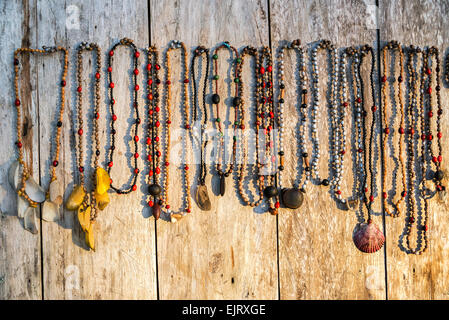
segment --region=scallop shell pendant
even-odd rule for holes
[[[36,219],[37,211],[37,207],[33,207],[29,206],[26,210],[24,214],[24,218],[23,222],[24,226],[25,229],[33,234],[37,234],[38,233],[37,224],[37,217]]]
[[[195,196],[195,199],[197,203],[199,208],[204,211],[208,211],[211,210],[211,202],[208,193],[206,185],[198,185]]]
[[[367,223],[361,223],[356,226],[353,233],[353,241],[356,247],[361,251],[365,253],[373,253],[381,249],[385,241],[385,238],[383,234],[377,226],[377,225],[370,221]]]
[[[42,210],[42,219],[49,222],[55,222],[59,220],[59,205],[51,201],[47,200],[43,203]]]

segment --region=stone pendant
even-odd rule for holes
[[[359,203],[358,199],[350,199],[352,200],[348,200],[346,201],[348,208],[348,210],[355,211],[357,208]]]
[[[169,216],[171,217],[171,221],[172,223],[176,223],[178,221],[182,219],[183,215],[179,213],[173,213]]]
[[[220,177],[220,195],[223,196],[224,196],[225,192],[225,178],[226,178],[224,174],[223,173]]]
[[[155,201],[152,208],[152,214],[156,221],[157,220],[160,218],[161,210],[161,205],[160,207],[159,202],[160,201],[156,200]]]
[[[17,214],[18,218],[24,219],[25,211],[28,209],[29,205],[28,201],[26,200],[21,196],[17,194]]]
[[[24,227],[25,229],[33,234],[37,234],[38,233],[37,220],[37,207],[33,207],[29,206],[26,210],[24,214],[24,220],[23,218]]]
[[[300,207],[302,204],[304,200],[304,196],[302,192],[297,188],[283,188],[281,192],[282,201],[284,205],[288,208],[292,209],[296,209]]]
[[[59,205],[49,200],[46,200],[43,205],[42,208],[42,219],[48,222],[57,222],[59,219]]]
[[[199,208],[204,211],[210,211],[211,209],[211,202],[208,193],[206,185],[198,185],[195,196],[195,199],[197,203]]]
[[[19,162],[18,161],[14,161],[11,165],[8,171],[8,180],[13,190],[18,191],[18,187],[20,179],[19,164]]]
[[[29,177],[26,182],[25,189],[25,191],[28,196],[31,200],[35,202],[40,203],[44,202],[46,199],[46,193],[44,189],[31,177]]]

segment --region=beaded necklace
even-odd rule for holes
[[[381,80],[382,86],[381,93],[382,91],[383,115],[383,120],[384,136],[382,144],[383,154],[386,155],[387,146],[390,129],[387,117],[387,108],[392,109],[392,105],[388,103],[387,94],[387,84],[388,70],[386,58],[387,51],[396,51],[399,56],[400,73],[397,80],[398,82],[398,89],[397,93],[400,109],[400,122],[398,131],[400,135],[398,141],[398,148],[402,179],[402,191],[398,200],[393,202],[394,211],[389,210],[389,205],[387,201],[386,179],[387,157],[383,156],[382,167],[383,176],[382,179],[382,188],[383,208],[388,215],[392,217],[398,217],[401,213],[400,205],[405,198],[407,193],[406,191],[407,187],[405,167],[403,155],[403,143],[405,131],[405,121],[404,106],[402,88],[404,69],[403,59],[404,59],[402,48],[397,41],[392,41],[383,47],[382,54],[383,68],[384,74]],[[392,186],[394,191],[396,191],[396,186]],[[394,73],[395,69],[394,66],[391,73]],[[392,153],[391,157],[394,157],[394,149]]]
[[[363,130],[363,136],[364,172],[363,177],[365,188],[365,193],[368,193],[367,180],[368,172],[370,176],[370,194],[368,199],[365,195],[363,198],[367,213],[367,219],[357,225],[353,235],[353,239],[354,243],[359,250],[366,253],[373,253],[381,249],[385,241],[385,238],[382,232],[372,220],[372,205],[375,199],[374,194],[375,189],[376,177],[373,167],[373,158],[374,130],[376,123],[377,106],[376,105],[376,96],[374,84],[375,57],[373,47],[364,44],[359,51],[359,59],[356,59],[356,66],[357,70],[356,75],[357,84],[359,95],[357,99],[360,107],[361,119]],[[365,109],[364,86],[361,74],[361,68],[364,58],[367,54],[371,54],[370,86],[373,103],[371,108],[372,114],[368,150],[365,145],[366,135],[366,123],[365,119],[367,115],[367,111]],[[363,205],[361,211],[363,215]]]
[[[138,101],[137,97],[138,95],[139,86],[137,83],[137,75],[139,74],[138,65],[139,52],[133,41],[127,38],[122,38],[119,43],[115,44],[109,52],[108,59],[108,71],[109,89],[111,120],[111,145],[109,154],[108,173],[110,175],[113,164],[113,157],[115,149],[115,137],[116,133],[115,124],[117,117],[114,108],[116,102],[114,98],[113,91],[115,84],[112,78],[112,66],[115,49],[121,46],[127,46],[132,50],[133,56],[133,63],[134,67],[133,74],[133,106],[135,110],[136,118],[134,121],[134,135],[133,139],[134,147],[134,152],[133,156],[134,160],[134,166],[132,174],[132,183],[128,189],[121,189],[112,185],[112,180],[110,186],[117,194],[127,194],[138,189],[136,184],[139,171],[137,164],[137,160],[139,156],[138,149],[138,143],[139,139],[138,134],[138,130],[141,119],[139,118]]]
[[[220,195],[223,196],[225,192],[225,178],[229,176],[233,171],[236,158],[236,148],[237,138],[236,134],[240,124],[237,122],[238,116],[238,99],[233,99],[234,113],[234,120],[233,127],[234,131],[232,149],[232,158],[228,170],[222,170],[222,164],[223,158],[226,158],[225,153],[224,136],[221,123],[220,112],[220,95],[218,94],[219,90],[219,81],[218,54],[221,49],[228,49],[235,57],[236,66],[234,68],[234,82],[235,86],[234,93],[237,98],[238,96],[238,85],[239,79],[237,76],[237,67],[239,56],[238,51],[232,46],[228,42],[224,42],[223,44],[216,48],[212,57],[214,61],[213,67],[214,66],[215,73],[212,78],[215,82],[214,94],[212,96],[212,101],[216,106],[216,110],[217,116],[215,120],[219,131],[219,146],[217,154],[217,158],[216,170],[220,178]]]
[[[34,234],[38,233],[36,218],[38,214],[37,208],[37,204],[45,201],[44,206],[54,206],[54,215],[51,217],[47,217],[44,210],[42,219],[47,220],[54,220],[59,209],[59,205],[62,204],[62,195],[58,194],[56,186],[57,177],[56,174],[56,168],[59,163],[60,141],[62,123],[65,104],[65,93],[66,79],[68,64],[68,52],[66,48],[59,47],[43,47],[42,49],[22,48],[15,50],[14,55],[14,68],[15,76],[14,81],[15,99],[14,104],[17,111],[17,139],[16,144],[18,151],[18,158],[17,162],[13,163],[9,171],[9,181],[15,191],[16,189],[18,196],[18,217],[24,219],[24,228]],[[19,55],[23,53],[48,55],[59,51],[63,53],[63,70],[60,85],[60,106],[57,124],[54,146],[51,154],[55,153],[52,163],[50,175],[50,185],[47,192],[35,182],[31,175],[30,169],[24,159],[23,146],[23,123],[21,101],[19,95]],[[23,169],[20,175],[20,167]]]
[[[147,152],[147,159],[149,163],[148,186],[149,184],[148,190],[150,197],[148,204],[152,209],[152,213],[155,219],[159,220],[162,202],[158,197],[161,193],[162,189],[158,182],[158,176],[160,173],[160,159],[161,155],[159,138],[160,134],[160,127],[159,114],[160,110],[159,103],[159,86],[161,82],[158,75],[160,67],[158,60],[159,55],[156,47],[150,46],[147,51],[147,90],[148,112],[149,123],[146,140]]]
[[[200,141],[199,145],[200,149],[200,171],[197,184],[197,189],[195,195],[195,200],[202,211],[209,211],[211,208],[211,204],[207,189],[205,182],[207,174],[206,162],[204,158],[208,141],[207,137],[203,140],[205,131],[207,128],[207,124],[208,116],[206,104],[206,93],[209,70],[209,49],[202,46],[200,46],[195,49],[193,58],[192,59],[192,67],[191,71],[193,83],[193,91],[194,97],[193,101],[194,105],[194,122],[196,123],[198,119],[198,114],[200,110],[198,103],[198,89],[195,77],[195,63],[204,53],[206,61],[205,74],[203,83],[202,102],[203,123],[201,124],[200,133]]]
[[[240,56],[241,62],[238,66],[238,70],[237,75],[240,80],[239,84],[240,88],[238,89],[240,101],[240,115],[241,133],[242,137],[241,142],[241,149],[242,159],[240,159],[238,188],[242,201],[247,205],[254,207],[258,206],[263,200],[263,188],[264,176],[259,174],[259,172],[261,165],[259,159],[259,152],[256,152],[256,159],[255,173],[258,178],[257,185],[259,193],[258,198],[251,201],[250,199],[244,190],[244,176],[248,161],[247,142],[245,138],[244,129],[245,129],[244,122],[245,112],[243,94],[243,80],[241,76],[244,62],[247,55],[252,56],[257,66],[258,60],[258,55],[257,51],[254,47],[247,46],[243,50]],[[255,132],[255,140],[258,147],[258,129]],[[256,78],[256,83],[258,80],[258,71],[254,70]],[[259,104],[257,100],[255,104]],[[257,119],[256,123],[257,127],[261,124],[257,125]],[[257,83],[255,88],[258,88]],[[255,150],[258,150],[257,146]]]
[[[337,51],[331,43],[327,40],[321,40],[316,47],[312,49],[311,59],[312,65],[312,97],[311,120],[311,135],[313,156],[311,163],[311,174],[315,176],[315,183],[320,185],[327,186],[331,183],[332,177],[332,171],[330,170],[327,178],[321,180],[318,170],[318,163],[320,156],[320,148],[317,130],[317,113],[319,105],[319,100],[320,96],[319,91],[319,76],[317,60],[317,55],[320,50],[327,50],[330,61],[329,79],[330,78],[328,105],[330,112],[331,124],[329,130],[333,142],[329,146],[329,151],[330,163],[334,164],[335,150],[339,150],[338,139],[338,130],[335,131],[337,118],[336,115],[337,110],[336,105],[337,91],[338,81],[337,77],[338,71]]]
[[[188,63],[187,50],[183,42],[176,40],[171,42],[169,47],[166,52],[166,78],[165,87],[166,91],[165,100],[165,104],[167,115],[166,137],[165,152],[165,161],[166,173],[164,177],[164,187],[162,199],[162,203],[165,204],[166,213],[170,216],[172,222],[176,222],[186,215],[186,214],[191,212],[190,186],[188,173],[189,167],[187,164],[187,153],[186,156],[186,162],[183,167],[184,171],[185,185],[184,183],[185,193],[185,201],[187,202],[187,206],[184,212],[180,211],[175,213],[170,209],[168,194],[169,196],[169,170],[168,170],[170,155],[170,135],[171,113],[170,102],[171,104],[171,70],[169,54],[172,50],[181,49],[183,57],[184,79],[183,81],[184,85],[183,95],[184,117],[184,123],[183,127],[187,130],[186,139],[190,132],[189,118],[188,85],[189,81],[188,76]]]
[[[278,181],[281,192],[282,203],[287,207],[291,209],[298,209],[302,204],[304,199],[305,187],[310,178],[310,170],[308,156],[306,151],[305,140],[306,108],[307,110],[307,92],[305,59],[303,50],[300,46],[300,40],[294,40],[289,44],[281,47],[279,51],[279,59],[278,64],[279,70],[278,74],[279,78],[279,85],[278,116],[279,138],[279,157],[280,163],[278,175]],[[282,174],[284,169],[284,142],[283,138],[284,130],[284,104],[285,88],[284,65],[284,53],[286,49],[296,50],[300,56],[299,74],[300,82],[300,93],[301,95],[299,117],[298,135],[301,156],[302,160],[302,171],[299,177],[298,185],[291,188],[283,188]],[[303,179],[301,188],[299,188]]]

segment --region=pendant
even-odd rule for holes
[[[14,161],[11,165],[8,171],[8,180],[13,190],[18,191],[19,179],[20,181],[19,163],[18,161]]]
[[[42,219],[48,222],[57,222],[59,219],[59,205],[58,205],[51,201],[47,200],[43,203],[42,210]]]
[[[106,206],[110,203],[110,199],[108,194],[109,193],[105,192],[102,194],[98,194],[96,191],[95,193],[95,200],[97,205],[100,210],[104,210]]]
[[[83,231],[86,232],[89,228],[91,224],[91,206],[87,206],[87,208],[83,203],[78,209],[78,220],[80,224]]]
[[[29,202],[26,200],[21,196],[17,194],[17,217],[23,219],[25,214],[25,213],[29,206]]]
[[[361,223],[356,226],[353,233],[353,241],[356,247],[361,251],[365,253],[373,253],[381,249],[385,241],[385,237],[376,224],[375,225],[370,219],[367,223]]]
[[[96,190],[95,190],[97,194],[102,195],[110,188],[110,178],[107,172],[103,168],[99,167],[96,170]]]
[[[264,189],[263,193],[266,198],[270,198],[274,197],[278,195],[278,189],[273,186],[268,186]]]
[[[357,199],[350,199],[352,200],[347,200],[346,202],[349,210],[355,211],[358,206],[359,200]]]
[[[26,180],[25,191],[25,192],[31,200],[37,203],[41,203],[45,201],[46,199],[46,193],[44,189],[31,177],[30,177]]]
[[[281,190],[281,196],[283,204],[288,208],[292,209],[296,209],[300,207],[302,204],[304,200],[304,196],[302,192],[297,188],[285,188]]]
[[[223,174],[221,175],[220,176],[220,195],[223,196],[224,196],[225,192],[225,175]]]
[[[95,251],[95,243],[93,225],[94,227],[94,222],[92,221],[89,225],[85,233],[85,240],[88,247],[94,251]]]
[[[210,211],[211,209],[211,202],[209,197],[208,194],[207,188],[205,184],[201,184],[197,186],[196,194],[195,195],[195,199],[197,203],[199,208],[204,211]]]
[[[66,204],[66,208],[69,210],[73,211],[78,209],[81,205],[84,199],[86,194],[85,193],[83,186],[79,185],[75,186],[75,187],[67,200]]]
[[[178,221],[182,219],[183,215],[179,213],[172,213],[171,215],[170,213],[171,221],[172,223],[176,223]]]
[[[156,221],[157,220],[160,218],[161,210],[161,206],[159,205],[159,201],[157,200],[155,200],[152,208],[152,214]]]
[[[24,214],[24,220],[23,218],[24,227],[25,229],[33,234],[37,234],[38,232],[37,224],[37,220],[36,216],[38,212],[37,211],[37,207],[33,207],[29,206],[26,210]]]
[[[50,183],[49,190],[49,200],[55,204],[58,205],[62,205],[63,203],[63,193],[61,192],[62,188],[61,184],[60,184],[59,180],[56,179]]]

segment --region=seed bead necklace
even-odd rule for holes
[[[405,198],[407,194],[406,190],[407,188],[405,167],[403,155],[403,143],[405,131],[405,118],[403,96],[402,86],[404,71],[404,65],[403,61],[404,57],[402,49],[400,45],[397,41],[392,41],[383,47],[382,52],[383,71],[384,73],[381,80],[382,87],[383,121],[384,134],[382,146],[384,155],[386,155],[387,146],[390,129],[388,121],[387,110],[388,106],[392,110],[392,105],[387,100],[387,88],[388,70],[386,56],[388,51],[397,51],[399,58],[400,73],[397,79],[398,85],[397,95],[400,108],[400,122],[398,131],[400,135],[398,141],[398,148],[402,179],[402,191],[398,200],[393,203],[394,210],[390,211],[387,199],[386,180],[386,172],[387,162],[386,157],[383,157],[382,166],[383,177],[382,178],[382,190],[383,206],[386,213],[392,217],[398,217],[401,213],[400,205]],[[396,190],[396,186],[392,186],[395,192]],[[394,66],[391,73],[394,74]],[[391,155],[393,158],[394,154]]]
[[[169,196],[169,170],[168,170],[170,155],[170,135],[171,113],[170,102],[171,104],[171,83],[170,79],[171,77],[170,52],[179,49],[182,51],[183,58],[184,86],[183,94],[184,118],[184,125],[183,126],[186,130],[186,140],[190,133],[189,114],[188,89],[189,78],[188,80],[188,63],[187,50],[184,43],[177,40],[171,42],[169,47],[166,52],[166,76],[165,87],[166,91],[165,100],[165,104],[167,115],[166,137],[165,152],[165,163],[166,173],[164,177],[164,187],[162,200],[167,213],[170,217],[172,222],[176,222],[186,215],[186,214],[191,212],[191,207],[190,188],[187,159],[187,153],[186,156],[186,162],[183,167],[184,173],[184,186],[187,205],[185,212],[178,212],[174,213],[170,208],[168,194]]]
[[[138,134],[138,130],[141,120],[139,116],[138,103],[138,99],[137,99],[139,87],[137,83],[137,75],[139,74],[138,65],[139,52],[133,41],[127,38],[122,38],[119,43],[115,44],[109,52],[108,59],[108,74],[109,86],[110,110],[112,118],[111,125],[111,145],[109,154],[108,173],[110,175],[113,164],[113,157],[116,146],[115,145],[115,137],[116,133],[115,124],[117,117],[114,108],[116,102],[114,98],[113,91],[115,84],[112,78],[112,68],[114,52],[120,46],[127,46],[132,50],[133,56],[133,63],[134,67],[133,74],[133,106],[135,110],[136,119],[134,121],[134,135],[133,139],[134,147],[134,166],[132,174],[132,183],[128,189],[121,189],[112,185],[111,182],[111,187],[117,194],[127,194],[138,189],[136,184],[139,171],[137,164],[137,160],[139,156],[138,149],[138,143],[139,139]]]
[[[243,86],[244,84],[242,76],[242,69],[247,55],[252,56],[257,68],[258,58],[258,52],[254,47],[247,46],[243,50],[240,56],[241,62],[238,66],[238,71],[237,75],[240,80],[239,84],[240,86],[239,90],[240,106],[240,122],[242,131],[241,148],[242,160],[241,158],[239,169],[239,177],[238,188],[242,201],[247,205],[254,207],[258,206],[263,200],[264,176],[259,174],[260,167],[259,152],[256,152],[255,162],[256,161],[255,173],[258,178],[257,185],[259,194],[257,200],[255,197],[252,202],[244,190],[244,178],[248,160],[248,146],[244,144],[248,141],[246,141],[244,131],[245,127],[244,124],[245,112],[243,94]],[[257,145],[258,143],[258,129],[255,132],[255,139]],[[258,73],[257,69],[254,69],[255,77],[258,82]],[[256,84],[256,99],[257,97],[257,83]],[[257,100],[255,104],[259,104]],[[255,150],[258,150],[257,146]],[[257,120],[256,121],[257,128]]]
[[[160,140],[159,140],[161,124],[159,118],[160,109],[159,104],[160,97],[159,94],[159,86],[161,82],[158,75],[160,69],[158,52],[155,46],[150,46],[147,50],[147,91],[148,113],[148,128],[146,140],[147,152],[147,159],[149,163],[148,186],[149,184],[148,190],[150,197],[148,204],[152,209],[153,216],[156,220],[159,219],[161,210],[162,200],[159,199],[162,189],[159,184],[160,164],[161,153],[160,148]]]
[[[37,226],[35,221],[37,214],[37,204],[45,201],[44,205],[48,202],[57,202],[58,200],[54,199],[53,194],[50,194],[52,184],[57,180],[56,169],[59,163],[60,144],[60,140],[63,116],[65,105],[65,93],[66,79],[68,64],[68,52],[66,48],[59,47],[43,47],[42,49],[22,48],[15,50],[14,55],[14,68],[15,76],[14,81],[15,99],[14,103],[17,113],[17,139],[16,144],[18,151],[18,160],[10,170],[14,170],[13,176],[17,178],[12,183],[20,198],[24,199],[27,203],[27,208],[25,212],[21,212],[18,204],[18,216],[24,218],[24,228],[33,233],[37,233]],[[33,55],[36,54],[48,55],[56,52],[63,52],[63,69],[60,84],[60,106],[53,150],[54,156],[52,163],[50,177],[50,187],[46,194],[44,190],[35,182],[31,175],[31,172],[24,159],[23,144],[23,122],[21,101],[19,95],[19,56],[24,53]],[[22,169],[21,175],[19,175],[20,165]],[[62,195],[57,197],[62,199]],[[43,214],[43,219],[47,220]]]
[[[205,158],[204,159],[208,141],[207,137],[203,140],[207,125],[208,116],[206,104],[206,97],[207,83],[209,75],[209,60],[210,62],[209,50],[203,46],[198,46],[194,51],[194,55],[192,59],[192,66],[191,70],[193,85],[193,92],[194,96],[193,100],[194,106],[194,123],[198,122],[198,116],[200,109],[198,102],[199,101],[198,90],[195,73],[195,62],[204,54],[206,62],[204,81],[203,79],[202,108],[203,121],[200,130],[200,140],[199,144],[200,150],[200,171],[197,184],[197,189],[195,195],[196,201],[200,209],[204,211],[209,211],[211,208],[211,204],[207,189],[205,182],[207,174],[207,170]]]
[[[330,153],[329,151],[330,162],[334,163],[334,152],[339,149],[338,140],[334,135],[339,133],[335,130],[336,124],[336,113],[337,111],[336,104],[338,80],[337,78],[338,70],[337,51],[331,43],[327,40],[321,40],[316,47],[312,49],[311,57],[312,67],[312,97],[311,120],[311,136],[313,155],[311,163],[311,170],[317,184],[327,186],[331,183],[332,177],[332,172],[330,172],[327,178],[321,180],[318,170],[318,163],[320,156],[320,148],[317,130],[317,113],[319,105],[319,100],[320,96],[319,91],[319,75],[317,59],[317,54],[322,50],[327,50],[330,61],[330,65],[329,76],[330,80],[328,105],[331,113],[331,124],[329,131],[333,143],[329,145]]]
[[[217,154],[217,159],[216,170],[220,178],[220,195],[223,196],[225,192],[225,178],[231,174],[234,168],[236,153],[236,148],[237,138],[236,134],[240,124],[237,122],[238,114],[238,99],[233,99],[234,113],[234,120],[233,127],[234,131],[233,138],[231,162],[227,170],[222,170],[222,166],[223,158],[226,159],[225,153],[224,136],[221,123],[220,112],[219,80],[218,55],[219,51],[223,49],[228,49],[232,57],[233,54],[235,58],[233,60],[236,64],[234,67],[234,82],[235,86],[234,93],[237,98],[238,94],[238,83],[239,79],[237,76],[237,67],[239,56],[238,51],[232,46],[228,42],[224,42],[223,44],[216,48],[212,57],[214,61],[213,65],[215,73],[212,78],[215,82],[214,93],[212,96],[212,101],[216,106],[216,110],[217,116],[215,120],[219,131],[219,146]]]
[[[300,40],[298,39],[293,41],[289,44],[281,47],[279,53],[278,67],[279,85],[278,116],[279,138],[279,163],[278,182],[281,193],[282,203],[287,207],[291,209],[297,209],[302,205],[307,183],[310,179],[310,171],[308,153],[306,152],[305,139],[305,131],[307,102],[307,80],[306,75],[305,58],[303,50],[300,45]],[[284,156],[284,137],[283,139],[284,129],[285,79],[284,72],[284,51],[290,49],[296,51],[300,56],[299,74],[301,99],[300,102],[300,116],[297,137],[298,135],[301,156],[302,160],[302,171],[299,177],[298,185],[291,188],[283,188],[283,184]]]

